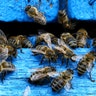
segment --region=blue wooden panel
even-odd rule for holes
[[[70,18],[80,20],[96,20],[96,0],[68,0],[68,13],[70,17]],[[95,1],[91,6],[89,3],[89,1]]]
[[[27,21],[29,22],[33,21],[32,18],[28,17],[25,12],[24,9],[25,11],[25,6],[29,5],[37,7],[40,12],[44,13],[45,16],[48,22],[49,22],[55,19],[57,16],[59,5],[59,0],[41,0],[41,4],[39,1],[40,0],[9,0],[11,1],[4,0],[0,0],[0,21],[4,21],[8,22],[16,20],[16,21],[23,22]],[[31,2],[28,2],[29,1]]]
[[[40,59],[41,61],[41,56],[33,56],[30,49],[24,48],[23,47],[23,52],[25,53],[20,53],[20,51],[18,48],[18,56],[17,58],[13,58],[13,63],[16,67],[16,71],[7,75],[5,79],[3,85],[0,81],[0,96],[23,96],[24,91],[27,86],[30,86],[30,91],[28,96],[83,96],[81,95],[86,96],[96,96],[96,82],[94,82],[94,83],[89,80],[87,74],[84,75],[80,77],[78,76],[76,71],[75,70],[74,76],[72,81],[73,89],[68,90],[70,91],[65,91],[65,89],[62,90],[58,93],[52,92],[50,85],[51,84],[43,85],[44,86],[36,85],[38,86],[34,85],[28,83],[28,77],[31,75],[32,71],[31,69],[35,68],[39,68],[45,66],[49,65],[47,64],[49,63],[45,61],[43,64],[39,65]],[[93,49],[92,47],[90,48],[78,48],[74,50],[73,50],[77,55],[80,54],[78,55],[83,55],[87,53]],[[65,67],[65,63],[64,65],[61,65],[61,61],[60,57],[55,65],[55,63],[51,63],[52,66],[56,67],[57,71],[60,72],[66,69]],[[96,79],[96,64],[93,69],[92,74],[93,79]],[[70,66],[71,68],[75,68],[78,62],[70,62]],[[34,42],[34,39],[36,38],[28,38],[32,41],[30,42]]]
[[[6,0],[1,0],[0,3],[0,21],[3,21],[8,22],[16,20],[16,21],[23,22],[31,22],[34,20],[32,19],[26,15],[25,11],[24,10],[26,5],[31,5],[37,7],[40,12],[44,13],[45,16],[47,20],[47,22],[52,22],[57,20],[58,10],[60,9],[64,9],[66,6],[66,2],[67,0],[10,0],[9,2]],[[68,13],[69,17],[73,19],[82,20],[96,20],[96,1],[94,0],[68,0]],[[95,1],[91,6],[89,3],[89,1]],[[41,1],[41,3],[39,2]]]

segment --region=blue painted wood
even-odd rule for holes
[[[48,62],[45,61],[43,64],[39,65],[40,59],[41,61],[41,56],[33,56],[33,55],[30,49],[26,48],[23,48],[23,52],[25,53],[20,53],[20,51],[18,48],[18,54],[17,58],[13,58],[13,63],[16,67],[16,71],[7,75],[5,79],[3,85],[0,81],[0,96],[23,96],[24,91],[28,85],[30,88],[30,92],[28,96],[96,96],[96,82],[94,82],[94,83],[89,80],[87,74],[84,75],[80,77],[78,76],[76,71],[75,70],[74,76],[72,81],[73,89],[68,90],[70,91],[65,91],[65,89],[63,89],[58,93],[52,92],[50,85],[51,84],[43,85],[44,86],[36,85],[38,86],[34,85],[28,83],[28,79],[30,76],[32,72],[32,69],[36,68],[40,68],[48,65]],[[78,48],[73,51],[78,55],[83,55],[87,53],[93,49],[92,47],[90,48]],[[63,65],[61,65],[61,59],[59,58],[57,62],[58,63],[51,63],[52,66],[56,67],[57,71],[60,72],[65,70],[65,64]],[[95,61],[95,65],[92,71],[92,75],[93,79],[96,79],[96,63]],[[75,68],[78,62],[70,62],[70,66],[71,68]],[[34,42],[34,39],[32,38],[28,38],[32,41],[30,42]]]
[[[52,20],[56,19],[58,11],[59,5],[59,0],[41,0],[41,2],[38,1],[40,0],[30,0],[30,2],[27,1],[29,0],[9,0],[11,1],[4,0],[0,0],[0,21],[10,22],[11,21],[15,21],[13,20],[21,22],[27,22],[25,21],[30,22],[34,21],[33,20],[32,18],[28,17],[24,10],[26,9],[24,8],[28,5],[34,6],[38,8],[37,9],[41,12],[44,13],[45,16],[47,20],[47,22],[54,21]]]
[[[96,20],[96,2],[92,2],[96,0],[68,0],[68,13],[70,18],[78,20]],[[93,4],[90,4],[91,3]]]

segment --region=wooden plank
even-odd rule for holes
[[[20,53],[20,51],[18,48],[18,56],[17,58],[13,58],[13,63],[16,67],[16,71],[7,75],[4,81],[4,83],[1,83],[0,81],[0,96],[23,96],[24,91],[27,86],[30,86],[31,91],[29,95],[30,96],[83,96],[81,95],[86,96],[95,96],[96,94],[96,82],[94,82],[94,83],[89,80],[87,74],[84,75],[80,77],[77,75],[77,71],[75,71],[74,76],[72,81],[73,89],[68,90],[70,91],[65,91],[65,89],[62,90],[58,93],[52,92],[50,85],[51,84],[43,85],[44,86],[36,85],[38,86],[34,85],[28,83],[28,79],[30,76],[33,70],[30,69],[32,69],[41,67],[49,65],[48,64],[48,63],[46,60],[43,64],[39,65],[40,59],[41,61],[41,56],[33,56],[31,50],[26,48],[23,48],[23,52],[25,53]],[[65,67],[65,63],[64,65],[61,65],[61,59],[59,58],[56,64],[54,63],[50,64],[55,67],[56,67],[57,71],[60,72],[66,69]],[[93,49],[91,48],[78,48],[73,51],[77,54],[83,54],[83,55],[90,51],[91,50]],[[93,79],[96,79],[96,64],[94,68],[93,67],[92,75]],[[78,62],[70,62],[70,67],[73,68],[71,67],[76,67],[76,66]]]

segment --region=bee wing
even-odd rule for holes
[[[40,50],[35,49],[31,49],[34,54],[36,53],[39,54],[44,54],[46,53]]]
[[[65,86],[64,87],[66,91],[69,91],[71,88],[71,83],[67,82]]]
[[[94,64],[89,63],[87,67],[87,71],[90,72],[92,71],[93,65]]]
[[[31,72],[42,71],[42,68],[33,68],[28,70],[30,71],[28,72]]]
[[[8,48],[4,48],[0,47],[0,61],[5,60],[8,58]]]
[[[52,78],[59,76],[60,73],[58,72],[49,72],[47,73],[50,77],[54,77]]]
[[[55,49],[61,52],[62,53],[66,54],[66,53],[62,48],[58,46],[54,46],[54,50]]]
[[[37,74],[32,75],[30,79],[31,79],[32,82],[35,82],[41,79],[47,77],[45,76],[49,76],[46,74],[39,73]]]
[[[53,49],[52,48],[51,38],[49,34],[46,34],[44,37],[44,41],[48,44],[49,48]]]
[[[7,38],[4,32],[0,29],[0,39],[1,37],[4,41],[4,42],[8,43]]]
[[[60,45],[64,45],[65,43],[63,40],[59,39],[58,40],[58,44]]]
[[[15,71],[15,68],[3,68],[3,71]]]
[[[63,46],[66,47],[66,48],[71,50],[65,43],[63,40],[59,39],[58,40],[58,44]]]
[[[37,24],[38,23],[42,25],[46,25],[46,18],[43,16],[34,16],[34,20]]]
[[[27,86],[24,91],[23,96],[29,96],[30,90],[31,92],[30,86]]]
[[[75,55],[77,56],[73,56],[70,58],[74,61],[80,61],[83,57],[83,55]]]

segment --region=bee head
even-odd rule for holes
[[[59,14],[60,17],[65,16],[66,16],[66,14],[65,10],[59,10],[58,14]]]
[[[71,69],[67,69],[67,70],[69,73],[74,74],[74,71]]]
[[[31,7],[31,5],[27,5],[25,8],[26,13]]]
[[[78,30],[77,33],[77,34],[85,36],[88,36],[88,34],[86,30],[82,28]]]

